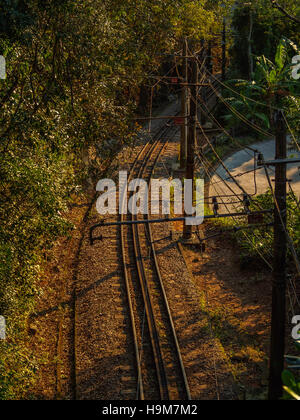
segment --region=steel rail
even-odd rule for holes
[[[141,244],[137,216],[131,215],[131,222],[124,222],[125,214],[121,218],[122,227],[127,223],[131,223],[135,259],[138,276],[145,306],[146,317],[152,345],[152,349],[155,362],[157,379],[159,384],[160,396],[162,400],[170,400],[169,384],[165,366],[165,361],[162,352],[153,303],[149,288],[149,284],[142,254]],[[183,384],[185,395],[185,399],[190,400],[191,398],[186,374],[173,321],[159,266],[154,245],[150,239],[154,264],[154,268],[162,295],[164,304],[168,317],[168,322],[171,327],[171,331],[176,350],[176,358],[178,359],[183,380]],[[149,161],[154,154],[158,151],[155,161],[151,168],[150,178],[151,178],[158,161],[168,141],[166,140],[159,151],[160,141],[170,128],[168,126],[158,134],[152,146],[146,146],[136,159],[130,173],[130,177],[137,168],[137,164],[142,155],[143,160],[138,171],[138,178],[142,177]],[[142,389],[143,381],[139,354],[137,346],[137,361],[139,372],[139,390]],[[126,261],[124,235],[122,231],[122,241],[123,261]],[[129,300],[131,300],[130,293],[129,280],[128,287]],[[152,233],[150,228],[149,233],[152,239]],[[124,270],[127,271],[125,263]],[[128,280],[128,273],[125,274]],[[139,391],[139,397],[142,393]],[[134,313],[132,318],[134,321]]]
[[[169,399],[168,381],[164,365],[164,361],[159,344],[159,338],[155,324],[155,319],[153,311],[153,306],[151,297],[147,283],[147,277],[145,273],[145,269],[142,258],[138,230],[137,225],[139,221],[132,215],[133,223],[132,228],[135,233],[135,249],[140,262],[140,270],[144,280],[145,289],[144,294],[149,301],[150,308],[152,313],[149,315],[152,320],[154,328],[154,334],[157,341],[155,345],[157,349],[157,365],[161,376],[159,380],[161,396],[164,394]],[[164,304],[168,317],[168,321],[170,325],[173,340],[175,345],[176,353],[176,357],[179,363],[182,378],[185,397],[186,400],[191,400],[191,395],[184,365],[176,332],[166,292],[165,290],[153,240],[153,236],[149,221],[146,221],[155,268],[156,273],[163,299]],[[167,139],[162,145],[151,168],[150,180],[152,176],[158,161],[164,149],[168,143]],[[142,177],[147,164],[146,158],[139,171],[139,177]],[[157,147],[154,147],[150,153],[150,157],[156,151]],[[157,146],[159,146],[159,140],[163,137],[164,133],[162,133],[157,141]]]
[[[148,327],[152,345],[152,350],[156,368],[156,372],[160,393],[161,400],[169,400],[170,398],[168,378],[166,373],[164,357],[161,348],[160,340],[151,296],[142,253],[138,224],[140,223],[135,215],[131,215],[131,222],[125,220],[128,216],[121,214],[119,223],[105,224],[99,224],[102,226],[113,226],[117,224],[121,224],[121,242],[123,266],[127,297],[129,308],[131,325],[133,336],[136,363],[137,377],[137,399],[145,400],[141,359],[140,354],[136,324],[128,270],[127,268],[126,243],[124,228],[127,224],[131,224],[135,263],[143,297]],[[151,250],[154,262],[155,270],[158,279],[169,321],[176,350],[176,356],[179,362],[185,393],[186,400],[191,400],[191,395],[178,340],[171,312],[163,282],[153,241],[153,234],[150,225],[153,221],[146,221],[151,246]],[[144,171],[147,166],[148,161],[157,150],[163,137],[171,127],[164,127],[155,134],[153,144],[149,141],[142,149],[136,158],[130,170],[129,179],[133,177],[134,172],[138,169],[139,179],[143,175]],[[168,141],[167,139],[158,152],[151,170],[150,180],[152,176],[158,161]],[[125,201],[127,195],[127,191],[123,196],[122,203],[122,209],[124,209]],[[138,163],[142,159],[140,168],[138,168]]]
[[[156,319],[154,314],[153,303],[149,290],[149,286],[141,250],[140,237],[138,229],[136,225],[132,225],[134,248],[135,256],[137,264],[137,268],[146,311],[147,321],[150,334],[152,347],[156,368],[157,377],[159,385],[161,400],[168,400],[170,399],[168,383],[160,342]],[[159,140],[158,138],[149,152],[149,155],[145,157],[139,170],[138,177],[142,176],[143,171],[147,164],[147,159],[150,158],[159,146]],[[131,215],[132,221],[136,219],[136,215]]]
[[[128,272],[127,270],[126,253],[126,248],[124,234],[124,225],[121,225],[121,233],[120,231],[121,239],[121,246],[123,267],[128,305],[129,305],[130,319],[133,336],[135,356],[136,361],[137,379],[138,384],[137,391],[137,400],[144,400],[144,393],[142,377],[141,363],[139,349],[137,334],[135,319],[132,300],[131,295]],[[134,170],[138,162],[141,157],[146,151],[149,146],[149,141],[143,148],[137,156],[132,166],[130,171],[129,176],[132,176]],[[122,213],[124,207],[126,195],[124,194],[121,207],[122,207]],[[122,223],[124,220],[124,216],[125,215],[121,214],[120,219]]]
[[[150,322],[151,314],[149,306],[149,294],[145,286],[145,270],[140,266],[141,258],[141,254],[138,248],[138,244],[135,238],[134,230],[132,230],[135,252],[135,262],[144,300],[150,335],[152,331],[152,348],[156,366],[157,378],[160,385],[160,394],[162,399],[169,397],[166,394],[165,379],[162,379],[163,371],[161,376],[162,362],[163,362],[159,355],[157,344],[158,335],[153,328],[153,314]],[[124,236],[125,216],[123,213],[120,218],[121,221],[115,224],[121,224],[121,242],[123,266],[126,288],[127,298],[129,306],[130,316],[134,342],[136,365],[138,382],[137,395],[137,399],[144,400],[145,397],[144,392],[142,370],[140,354],[137,335],[136,324],[130,288],[126,257],[126,240]],[[142,165],[146,165],[147,159],[156,148],[159,143],[159,137],[152,145],[149,141],[143,148],[136,158],[130,170],[129,179],[133,177],[134,172],[140,159],[143,157]],[[126,195],[124,193],[122,204],[122,211],[124,208]],[[153,138],[158,136],[162,129],[160,128]],[[153,338],[156,333],[157,337]]]
[[[187,377],[180,348],[174,323],[170,308],[161,273],[158,261],[155,247],[153,237],[153,233],[151,228],[151,224],[147,220],[147,228],[151,246],[151,249],[155,265],[160,287],[163,295],[165,307],[166,307],[168,315],[170,325],[179,363],[184,386],[184,390],[186,395],[186,400],[191,400],[191,394]],[[156,158],[150,174],[150,180],[152,177],[155,169],[157,165],[159,159],[163,151],[169,142],[167,141],[163,145],[157,157]]]

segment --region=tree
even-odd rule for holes
[[[218,19],[215,11],[203,0],[7,0],[0,3],[0,54],[5,56],[7,64],[7,80],[0,80],[0,186],[0,314],[6,316],[13,340],[0,348],[0,399],[21,397],[25,396],[33,374],[32,355],[22,347],[26,318],[34,309],[44,255],[58,237],[66,235],[72,227],[63,216],[74,192],[83,192],[87,187],[87,180],[91,179],[97,182],[100,176],[109,173],[114,156],[125,145],[132,145],[137,128],[134,123],[141,87],[153,84],[153,75],[159,75],[166,54],[176,51],[184,34],[199,39],[210,35],[206,23],[212,24]]]
[[[232,23],[233,34],[232,47],[230,51],[231,61],[231,70],[235,77],[238,77],[251,79],[249,68],[249,56],[264,56],[271,61],[276,53],[276,47],[281,38],[284,36],[290,39],[296,44],[300,44],[300,36],[297,24],[289,19],[283,19],[281,13],[275,8],[273,8],[269,0],[252,0],[251,2],[237,1],[233,12]],[[296,11],[298,6],[293,6],[292,10]],[[250,18],[250,11],[252,11],[252,24]],[[249,43],[249,36],[250,32],[252,35]]]
[[[230,90],[230,97],[226,99],[231,103],[232,107],[244,115],[249,120],[255,121],[259,124],[263,124],[267,129],[274,128],[273,113],[274,108],[283,109],[286,113],[292,127],[299,128],[299,113],[295,112],[295,106],[298,111],[300,107],[300,89],[299,84],[292,77],[292,64],[291,51],[298,52],[298,47],[290,40],[283,37],[278,45],[274,62],[263,56],[257,58],[256,67],[252,81],[243,80],[239,80],[231,82],[240,94],[238,97],[233,96]],[[224,117],[232,123],[237,121],[237,117],[231,113]]]
[[[281,6],[280,6],[276,0],[271,0],[272,6],[276,8],[282,13],[286,16],[291,20],[295,22],[300,24],[300,19],[297,18],[293,16],[289,13]]]

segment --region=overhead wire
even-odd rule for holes
[[[244,194],[248,195],[248,193],[246,191],[237,181],[232,175],[230,171],[227,167],[224,162],[219,155],[216,150],[209,138],[205,132],[201,124],[200,125],[198,121],[197,124],[202,132],[202,134],[205,138],[208,144],[220,163],[224,170],[225,170],[229,177],[236,185],[242,192]],[[233,190],[230,190],[234,193],[236,193],[232,191]]]
[[[202,161],[206,160],[207,164],[212,167],[209,161],[208,160],[205,156],[199,156],[199,157]],[[225,183],[222,177],[218,174],[216,174],[224,184],[227,188],[228,186],[226,182]],[[229,205],[234,204],[241,204],[242,202],[240,201],[236,203],[225,203]],[[226,196],[221,196],[218,195],[214,197],[216,198],[221,197],[223,198],[224,197],[226,198]],[[212,178],[210,175],[210,184],[211,186],[211,182]],[[268,251],[270,254],[271,256],[272,252],[269,251],[269,248]],[[255,235],[256,239],[260,239],[256,236],[258,235]],[[214,172],[215,172],[213,167],[212,170]],[[204,170],[205,168],[205,162],[204,164]],[[238,196],[236,193],[235,196]],[[237,210],[235,206],[234,206],[236,210]],[[223,192],[225,191],[223,190],[222,190]],[[224,204],[224,201],[223,202]]]
[[[254,172],[254,177],[255,191],[257,194],[257,184],[256,180],[257,166],[256,155],[259,151],[254,151],[254,162],[255,168],[251,171],[246,171],[235,176],[231,174],[211,143],[208,137],[204,131],[201,125],[200,126],[201,131],[202,129],[202,133],[206,139],[208,144],[215,155],[229,176],[229,178],[226,178],[235,181],[235,178],[240,177],[247,173]],[[292,240],[284,225],[282,217],[270,178],[267,168],[264,165],[265,172],[268,180],[269,186],[273,196],[276,207],[279,212],[280,218],[285,230],[290,248],[297,267],[298,275],[300,272],[300,263]],[[287,119],[283,113],[284,119],[295,144],[299,152],[300,151],[300,147],[296,139],[296,137],[292,131]],[[299,307],[300,307],[299,300],[296,290],[295,284],[290,279],[290,283],[294,297]],[[225,104],[235,115],[239,116],[242,121],[246,123],[249,123],[242,115],[234,110],[229,104],[225,103]],[[211,183],[212,177],[207,168],[203,159],[204,155],[199,154],[198,156],[202,162],[203,167],[205,171],[209,177]],[[291,193],[292,193],[298,208],[299,209],[300,204],[296,197],[291,185],[290,182],[288,182]],[[263,134],[270,135],[270,134],[265,132],[255,125],[251,123],[249,125],[256,129]],[[272,266],[264,257],[260,252],[258,252],[262,258],[266,263],[272,271]],[[221,102],[226,102],[218,93],[212,85],[211,88],[218,97],[223,101]],[[226,88],[228,87],[213,76],[214,79]],[[293,307],[293,303],[289,292],[289,297],[292,309]],[[220,182],[227,186],[222,177]],[[236,185],[241,189],[240,183],[236,182]],[[228,206],[230,203],[226,204],[223,202],[228,211]],[[191,98],[196,102],[198,102],[198,98]],[[250,100],[253,102],[258,103],[257,101],[247,98]],[[205,103],[204,105],[207,109],[208,115],[209,111]],[[260,103],[259,105],[269,106],[268,105]],[[239,95],[245,98],[246,99],[245,95]],[[221,196],[217,197],[221,199]],[[235,203],[231,203],[232,206]],[[270,253],[270,250],[267,251]],[[234,92],[238,94],[238,92]],[[215,122],[217,121],[215,118]]]
[[[271,270],[272,270],[272,266],[267,260],[264,256],[259,249],[257,245],[253,244],[250,237],[248,236],[246,232],[242,231],[242,233],[246,239],[247,242],[250,243],[251,246],[254,246],[255,250],[262,259]],[[229,204],[231,203],[225,203],[221,198],[221,203],[223,204],[226,209],[228,213],[230,213]],[[203,165],[205,170],[207,173],[209,178],[211,179],[212,177],[205,165]],[[233,221],[236,223],[236,217],[232,216]],[[233,207],[237,210],[237,209],[234,205]]]
[[[255,124],[251,122],[245,117],[231,106],[215,89],[211,83],[210,85],[211,89],[215,94],[224,104],[227,107],[240,119],[249,126],[262,134],[263,134],[268,136],[272,134],[266,132],[259,127]],[[249,196],[243,187],[237,182],[235,178],[243,174],[239,174],[238,176],[234,177],[228,169],[218,154],[204,131],[202,126],[197,121],[197,125],[199,126],[211,149],[216,156],[222,166],[229,176],[228,180],[231,179],[243,193]],[[291,238],[289,236],[289,243],[293,250],[292,254],[296,257],[296,264],[299,274],[300,272],[300,264],[296,253],[292,243],[290,243]],[[161,82],[163,78],[162,78],[152,86],[151,103],[150,118],[152,117],[153,95],[153,91],[155,87]],[[237,197],[239,201],[236,203],[242,203],[243,200],[229,187],[225,180],[221,178],[221,182],[225,184],[227,188],[229,188],[233,194],[233,196]],[[267,169],[265,166],[266,173],[270,187],[276,201],[277,201],[274,192]],[[180,78],[178,68],[176,57],[174,58],[175,64],[173,68],[163,77],[165,77],[172,71],[176,68],[177,73]],[[254,170],[255,187],[255,191],[257,191],[256,180],[256,166]],[[205,164],[203,166],[211,180],[211,176],[208,171]],[[229,88],[221,82],[213,76],[214,79],[225,87]],[[294,136],[293,135],[293,139],[299,150],[300,150],[299,146]],[[190,99],[197,103],[199,98],[193,98]],[[228,210],[228,206],[231,203],[223,203],[223,204]],[[222,128],[224,132],[228,135],[233,138],[226,130]],[[272,268],[270,264],[263,258],[264,260],[270,268]],[[204,65],[204,60],[201,64],[201,70]],[[252,149],[256,154],[258,152],[256,150]],[[195,57],[198,61],[199,61],[199,57]],[[255,165],[256,165],[256,160],[254,157]],[[288,126],[288,122],[285,118],[287,124]],[[151,119],[150,121],[150,128],[151,126]],[[282,216],[280,215],[282,223]],[[204,75],[202,80],[204,79],[205,75]],[[231,205],[235,205],[232,202]],[[278,204],[277,202],[278,210],[279,208]],[[221,125],[218,123],[219,127]],[[286,231],[286,232],[288,236],[288,232]]]
[[[231,106],[222,96],[220,93],[215,90],[212,84],[211,85],[212,89],[216,95],[225,105],[227,107],[231,110],[231,112],[235,113],[238,117],[240,119],[246,124],[248,125],[255,130],[264,135],[268,136],[272,136],[272,134],[267,132],[263,130],[258,126],[250,121],[244,116],[236,110],[233,108]],[[194,57],[198,62],[201,66],[199,59],[195,54]],[[224,85],[221,81],[215,78],[220,84],[221,82],[223,86]],[[207,70],[205,71],[209,74],[212,74]]]
[[[291,185],[290,179],[289,181],[288,179],[287,181],[291,195],[292,196],[294,201],[295,201],[296,207],[297,205],[298,210],[300,210],[300,203],[296,196],[296,195]]]
[[[212,87],[216,95],[229,110],[235,115],[243,122],[251,128],[258,132],[259,133],[267,137],[270,137],[274,135],[260,128],[259,126],[252,122],[246,117],[229,104],[226,100],[220,93],[215,90],[213,86]]]
[[[256,100],[245,95],[235,90],[229,86],[224,83],[207,70],[208,75],[218,82],[222,87],[227,89],[231,91],[245,100],[252,102],[257,104],[274,110],[279,111],[279,108],[274,107],[272,106]]]
[[[294,316],[296,313],[295,307],[297,304],[298,309],[300,309],[300,301],[297,292],[295,281],[293,277],[289,275],[288,278],[288,287],[290,302],[291,309]],[[292,300],[292,296],[290,295],[293,295],[294,299],[294,301]],[[291,293],[289,289],[289,287],[291,289]]]
[[[214,80],[225,88],[231,91],[235,94],[241,97],[245,100],[250,101],[259,105],[262,106],[266,107],[275,111],[280,111],[280,109],[278,108],[253,99],[253,98],[248,97],[233,89],[229,86],[225,84],[211,73],[207,70],[208,75],[214,79]],[[286,116],[284,112],[283,111],[283,116],[294,143],[299,152],[300,150],[300,146],[298,142],[294,133],[289,124]]]
[[[288,232],[286,225],[283,219],[282,213],[279,206],[274,190],[273,186],[271,182],[270,177],[265,164],[264,166],[266,175],[271,191],[278,214],[287,239],[288,245],[292,254],[297,270],[299,277],[300,275],[300,262],[292,239],[289,233]]]
[[[229,179],[232,179],[234,183],[238,186],[238,188],[242,191],[243,195],[246,194],[251,200],[251,197],[240,185],[232,175],[228,168],[226,166],[223,161],[218,154],[212,144],[210,140],[204,131],[202,126],[197,123],[199,125],[203,135],[212,150],[217,157],[219,161],[229,176]],[[236,192],[232,190],[224,180],[224,179],[217,174],[220,178],[223,183],[227,186],[225,187],[230,188],[231,192],[238,198],[241,203],[242,201],[236,193]],[[267,264],[270,268],[271,267],[269,263],[263,257],[263,259]],[[256,181],[256,176],[255,179],[255,190],[257,190]],[[254,150],[255,154],[256,153],[258,151]],[[226,205],[224,206],[228,208]],[[249,238],[248,236],[248,240],[249,242]],[[256,167],[256,162],[255,165]]]
[[[250,195],[246,192],[244,188],[242,188],[235,178],[234,178],[229,170],[223,161],[217,153],[211,142],[208,137],[204,131],[202,126],[198,122],[197,124],[199,125],[206,140],[208,144],[211,148],[214,154],[215,154],[221,165],[225,170],[229,176],[229,178],[233,180],[233,182],[237,185],[239,189],[241,189],[243,193],[248,195],[253,205],[261,210],[262,210],[262,206],[258,202],[253,200],[252,195]],[[249,149],[257,153],[259,152],[255,149],[247,147]],[[201,99],[200,95],[198,99],[202,100]],[[197,99],[197,102],[198,104],[198,100]],[[206,106],[205,103],[204,106]],[[202,102],[203,105],[203,100]],[[203,107],[202,110],[203,112]]]
[[[290,133],[294,143],[299,152],[300,152],[300,146],[298,142],[297,141],[296,137],[293,132],[289,124],[284,112],[282,112],[282,114],[288,129]]]
[[[215,170],[212,165],[204,155],[200,156],[198,156],[202,161],[205,160],[206,160],[207,164],[212,168],[212,170],[215,174],[220,180],[220,182],[224,184],[226,187],[230,189],[230,191],[234,194],[231,196],[234,196],[238,198],[239,202],[237,202],[238,205],[238,203],[242,204],[243,202],[243,201],[239,196],[228,184]],[[251,200],[251,196],[243,189],[243,196],[246,194],[249,199]],[[222,198],[226,198],[230,196],[227,195],[223,195]],[[210,176],[210,184],[212,179]],[[204,163],[204,169],[206,168]],[[232,175],[229,177],[232,178]],[[261,206],[260,209],[261,210],[262,210]]]
[[[228,132],[210,111],[205,103],[199,95],[198,98],[201,102],[202,106],[205,106],[205,111],[202,107],[202,110],[207,117],[213,122],[217,124],[217,125],[224,134],[229,138],[242,150],[246,149],[246,151],[250,150],[252,152],[257,152],[257,150],[248,145],[243,145]]]
[[[224,83],[218,78],[206,69],[206,73],[211,77],[213,78],[215,82],[220,84],[222,87],[227,89],[231,91],[245,100],[249,101],[276,111],[280,111],[280,109],[269,104],[266,104],[249,97],[235,90],[226,84]],[[286,117],[285,113],[283,111],[283,116],[293,140],[299,152],[300,150],[300,146],[298,142],[297,141],[296,137],[291,128]]]

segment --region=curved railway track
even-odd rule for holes
[[[137,385],[136,390],[136,399],[149,399],[173,400],[175,399],[190,400],[191,396],[188,382],[173,321],[158,262],[150,223],[143,226],[134,225],[126,226],[121,224],[121,243],[124,273],[134,346],[135,356]],[[164,127],[154,138],[153,143],[147,143],[137,157],[131,169],[129,176],[129,181],[135,178],[143,179],[150,182],[160,157],[168,142],[165,136],[170,135],[171,127]],[[134,221],[147,216],[123,215],[119,218],[122,222],[130,220]],[[125,195],[122,201],[122,208],[124,207]]]
[[[175,325],[164,284],[169,285],[160,272],[165,270],[163,254],[154,243],[161,240],[162,233],[157,231],[145,220],[143,224],[123,225],[110,231],[106,229],[105,234],[113,236],[112,250],[104,264],[113,273],[121,287],[117,302],[115,313],[125,313],[124,336],[128,338],[130,363],[127,356],[120,369],[124,374],[121,395],[131,399],[150,400],[191,400],[189,382],[194,386],[192,376],[188,381],[175,327],[179,329],[177,318],[178,307],[170,295],[170,301],[176,310],[174,314]],[[70,373],[70,381],[64,379],[61,363],[57,363],[56,376],[56,395],[60,397],[67,391],[69,398],[82,399],[98,396],[98,385],[93,386],[91,376],[86,370],[86,366],[96,364],[97,371],[97,361],[83,338],[85,333],[85,329],[97,323],[93,318],[91,308],[97,307],[101,294],[96,299],[89,297],[91,305],[87,310],[86,295],[92,288],[87,267],[79,279],[80,252],[86,252],[84,232],[79,241],[74,268],[73,280],[74,288],[71,301],[70,322],[70,359],[65,364]],[[144,145],[129,170],[129,181],[135,178],[142,178],[149,183],[164,151],[174,133],[175,127],[168,124],[153,135],[153,139]],[[63,360],[63,348],[62,344],[64,313],[59,322],[57,360]],[[120,215],[118,220],[124,222],[141,221],[149,216]],[[101,329],[96,327],[91,335],[95,340]],[[90,207],[84,219],[84,225],[90,213]],[[187,370],[190,363],[185,359]],[[95,253],[95,261],[99,259]],[[69,343],[65,343],[66,348]]]
[[[111,270],[118,276],[123,289],[119,299],[125,299],[118,309],[123,312],[126,306],[127,323],[125,336],[129,338],[130,356],[131,360],[122,379],[125,383],[121,392],[126,398],[144,400],[191,400],[191,394],[179,343],[161,272],[164,269],[162,255],[157,255],[155,242],[163,239],[159,233],[156,238],[154,227],[145,220],[143,224],[128,224],[128,222],[141,222],[149,216],[125,214],[119,216],[119,221],[126,222],[114,230],[105,230],[106,235],[114,235],[116,246],[112,245],[113,250],[109,256],[108,261],[103,261],[105,265],[112,264],[106,271]],[[81,399],[93,394],[94,386],[86,387],[91,381],[85,370],[89,360],[94,362],[94,354],[80,338],[89,319],[91,311],[86,310],[86,301],[82,298],[83,292],[79,282],[74,294],[73,303],[73,331],[74,341],[72,361],[72,386],[74,399]],[[160,158],[169,142],[168,138],[173,137],[177,128],[168,123],[155,133],[152,140],[143,145],[129,171],[129,182],[136,178],[145,180],[149,185]],[[119,196],[122,208],[128,202],[129,196]],[[99,299],[94,300],[90,296],[91,304],[96,306]],[[81,310],[86,315],[87,319],[82,318]],[[88,290],[85,280],[83,290]],[[93,337],[98,335],[94,330]],[[77,280],[77,270],[75,274]]]

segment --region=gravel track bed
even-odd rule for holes
[[[43,399],[53,399],[58,398],[130,400],[136,397],[136,376],[132,334],[123,272],[120,239],[120,229],[115,227],[101,229],[104,239],[91,247],[89,241],[89,227],[101,220],[93,206],[88,218],[84,217],[85,212],[78,209],[77,228],[70,241],[58,244],[57,260],[67,260],[56,274],[53,264],[44,288],[44,296],[41,302],[41,314],[32,321],[32,329],[37,328],[31,343],[33,350],[41,356],[39,378],[35,395]],[[226,394],[222,386],[222,377],[216,381],[216,371],[223,371],[224,380],[228,381],[227,360],[217,340],[210,335],[208,318],[200,306],[202,295],[195,286],[176,241],[165,239],[155,243],[158,259],[184,362],[193,399],[215,399]],[[165,336],[163,347],[167,363],[168,374],[172,381],[172,398],[178,398],[178,377],[174,359],[169,351],[170,341],[165,318],[162,314],[158,319],[161,336]],[[179,146],[179,136],[172,137],[161,158],[154,173],[154,177],[171,177],[173,164],[178,154]],[[120,169],[127,171],[144,144],[145,138],[141,138],[139,144],[132,150],[127,149],[121,152],[118,159]],[[174,228],[169,224],[151,225],[154,241],[167,237]],[[142,306],[138,297],[134,302],[134,311],[138,326],[137,330],[140,341],[142,333]],[[153,272],[149,256],[149,247],[143,239],[142,246],[147,273]],[[155,307],[160,305],[153,278],[150,274],[150,281]],[[151,350],[145,346],[144,351],[144,367],[152,377],[147,354]],[[132,254],[127,250],[127,257],[131,268],[132,280],[135,276]],[[149,378],[144,384],[149,391],[155,389],[155,385]],[[131,289],[136,294],[138,287],[133,281]],[[109,216],[108,221],[118,221],[118,216]],[[128,228],[125,229],[128,240],[132,240]],[[149,393],[150,398],[156,398],[155,393]],[[53,291],[49,288],[53,281]]]
[[[168,224],[152,225],[153,238],[156,242],[155,246],[158,256],[158,260],[174,322],[193,399],[200,400],[221,398],[222,390],[219,385],[220,377],[216,378],[216,372],[222,371],[228,387],[228,379],[232,382],[227,366],[227,360],[217,340],[210,335],[208,316],[201,309],[202,294],[195,285],[186,264],[177,242],[170,239],[162,239],[169,236],[174,227],[169,223]],[[163,158],[164,162],[157,166],[156,176],[166,177],[171,171],[172,165],[178,153],[178,136],[166,149]],[[223,398],[227,390],[223,390]]]

